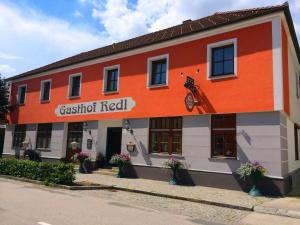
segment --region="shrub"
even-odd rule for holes
[[[50,183],[57,184],[72,184],[75,179],[75,170],[73,164],[64,164],[62,163],[56,164],[40,162],[36,162],[27,160],[7,159],[0,159],[0,174],[14,176],[18,177],[22,177],[45,182],[46,184]]]

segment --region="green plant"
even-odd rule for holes
[[[172,176],[169,182],[170,184],[175,185],[177,184],[177,180],[176,176],[177,172],[179,169],[183,169],[184,168],[184,164],[178,160],[172,157],[171,158],[164,162],[164,166],[171,169],[172,171]]]
[[[130,164],[131,160],[130,161],[130,156],[127,154],[116,154],[112,156],[110,161],[109,162],[114,165],[119,166],[119,167],[124,165],[125,164]]]
[[[237,173],[240,177],[241,178],[245,180],[246,178],[254,175],[258,176],[260,175],[264,175],[266,173],[266,169],[261,165],[260,166],[259,162],[248,162],[241,164],[241,166],[237,169]]]
[[[109,162],[114,165],[118,166],[119,168],[117,176],[119,178],[125,177],[125,175],[123,169],[124,165],[126,164],[130,164],[131,162],[130,156],[127,154],[115,154],[115,156],[114,154]]]
[[[164,166],[171,169],[173,171],[178,171],[176,170],[182,169],[184,168],[184,164],[178,160],[171,157],[171,158],[164,162]]]
[[[30,161],[28,160],[6,159],[0,159],[0,174],[12,176],[21,177],[42,181],[46,184],[52,183],[53,184],[72,184],[75,179],[75,172],[74,165],[61,163],[57,164]]]

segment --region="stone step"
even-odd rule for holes
[[[116,176],[118,172],[118,168],[114,168],[110,169],[98,169],[94,171],[92,172],[96,174],[107,175]]]

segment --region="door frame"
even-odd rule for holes
[[[121,153],[122,139],[122,129],[124,128],[120,127],[107,127],[106,130],[106,143],[105,156],[108,163],[109,160],[107,158],[108,154],[107,154],[109,150],[108,147],[109,147],[108,142],[109,144],[109,130],[111,131],[116,130],[120,130],[121,136],[120,151]]]

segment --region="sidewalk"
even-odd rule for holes
[[[276,215],[289,217],[296,218],[300,219],[300,198],[293,197],[284,197],[286,198],[282,198],[276,199],[272,201],[266,202],[262,204],[255,207],[254,208],[254,212],[264,213]]]
[[[159,196],[190,201],[213,205],[232,208],[251,211],[256,206],[266,203],[270,202],[273,198],[263,197],[251,197],[246,193],[239,191],[230,190],[215,188],[199,186],[175,186],[168,184],[168,182],[159,181],[142,179],[135,179],[117,178],[109,175],[95,174],[82,174],[76,173],[76,182],[81,182],[85,181],[89,182],[103,185],[112,186],[117,189]]]

